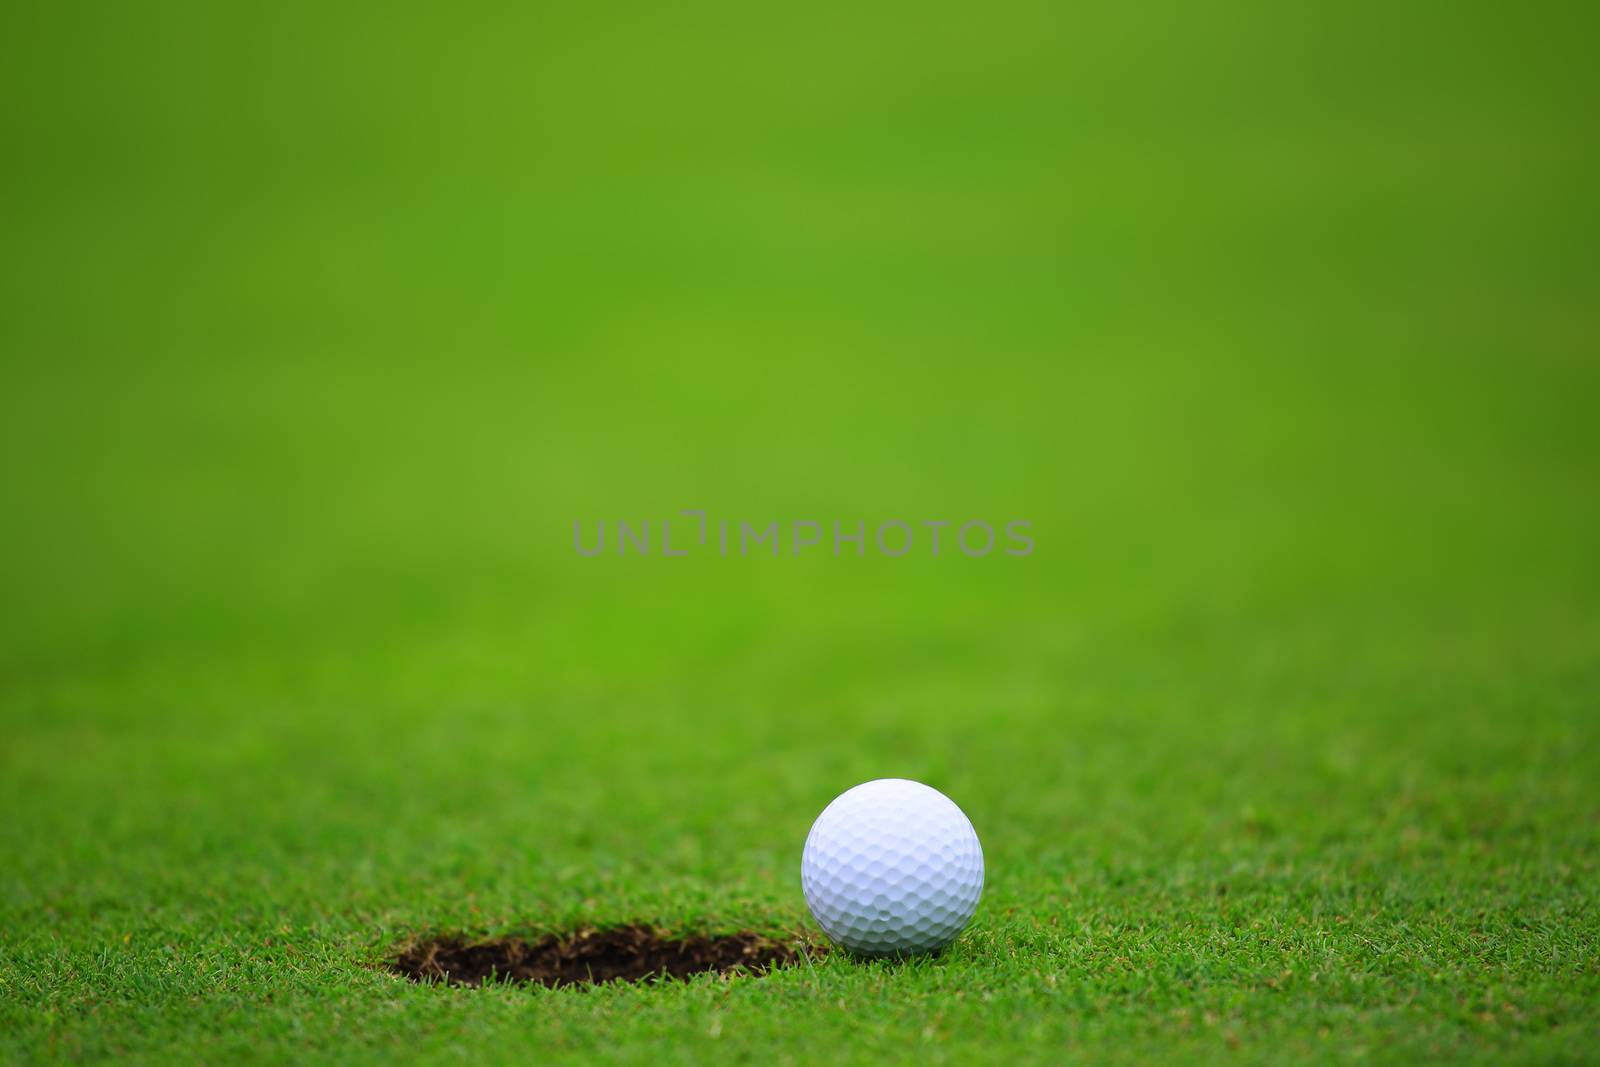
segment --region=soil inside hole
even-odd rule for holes
[[[476,986],[488,981],[530,982],[552,987],[622,981],[640,981],[667,976],[680,978],[699,973],[763,972],[795,961],[799,953],[788,945],[748,932],[719,936],[672,937],[645,925],[631,925],[602,930],[586,929],[531,941],[517,938],[475,943],[455,936],[419,942],[390,963],[390,970],[416,981]]]

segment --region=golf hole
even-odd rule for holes
[[[674,937],[647,925],[628,925],[600,930],[588,928],[533,940],[509,939],[474,941],[459,937],[445,937],[414,943],[389,964],[392,971],[417,982],[469,986],[491,983],[531,983],[549,987],[647,981],[665,977],[682,978],[701,973],[760,973],[794,962],[800,953],[792,946],[748,931],[719,936],[697,935]]]

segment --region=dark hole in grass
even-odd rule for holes
[[[475,943],[455,936],[423,941],[405,950],[390,966],[390,970],[416,981],[475,986],[488,982],[530,982],[551,987],[624,981],[635,982],[668,976],[681,978],[700,973],[760,973],[797,960],[798,952],[788,945],[747,931],[723,936],[672,937],[645,925],[630,925],[601,930],[585,929],[535,940],[507,939]]]

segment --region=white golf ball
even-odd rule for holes
[[[826,934],[844,949],[867,956],[911,955],[940,949],[953,941],[974,915],[982,892],[984,871],[981,846],[972,825],[958,806],[934,788],[906,779],[878,779],[854,787],[836,798],[813,823],[802,856],[802,885],[809,909]]]

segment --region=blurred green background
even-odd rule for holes
[[[793,1019],[844,1057],[933,1049],[1047,1057],[1065,1043],[1105,1058],[1250,1052],[1474,1051],[1578,1058],[1595,1035],[1600,671],[1596,20],[1589,5],[1154,4],[393,6],[20,4],[0,12],[0,233],[0,856],[0,997],[16,1055],[292,1056],[455,1049],[700,1058],[715,1040],[757,1059],[804,1056]],[[411,989],[371,966],[416,931],[537,929],[639,918],[715,929],[804,927],[795,866],[808,822],[837,791],[883,774],[924,778],[965,806],[987,844],[991,882],[974,933],[943,966],[903,973],[829,963],[806,978],[573,997]],[[691,507],[731,521],[1030,520],[1033,556],[578,557],[571,523],[661,521]],[[1263,921],[1293,927],[1294,962],[1217,949],[1214,938]]]

